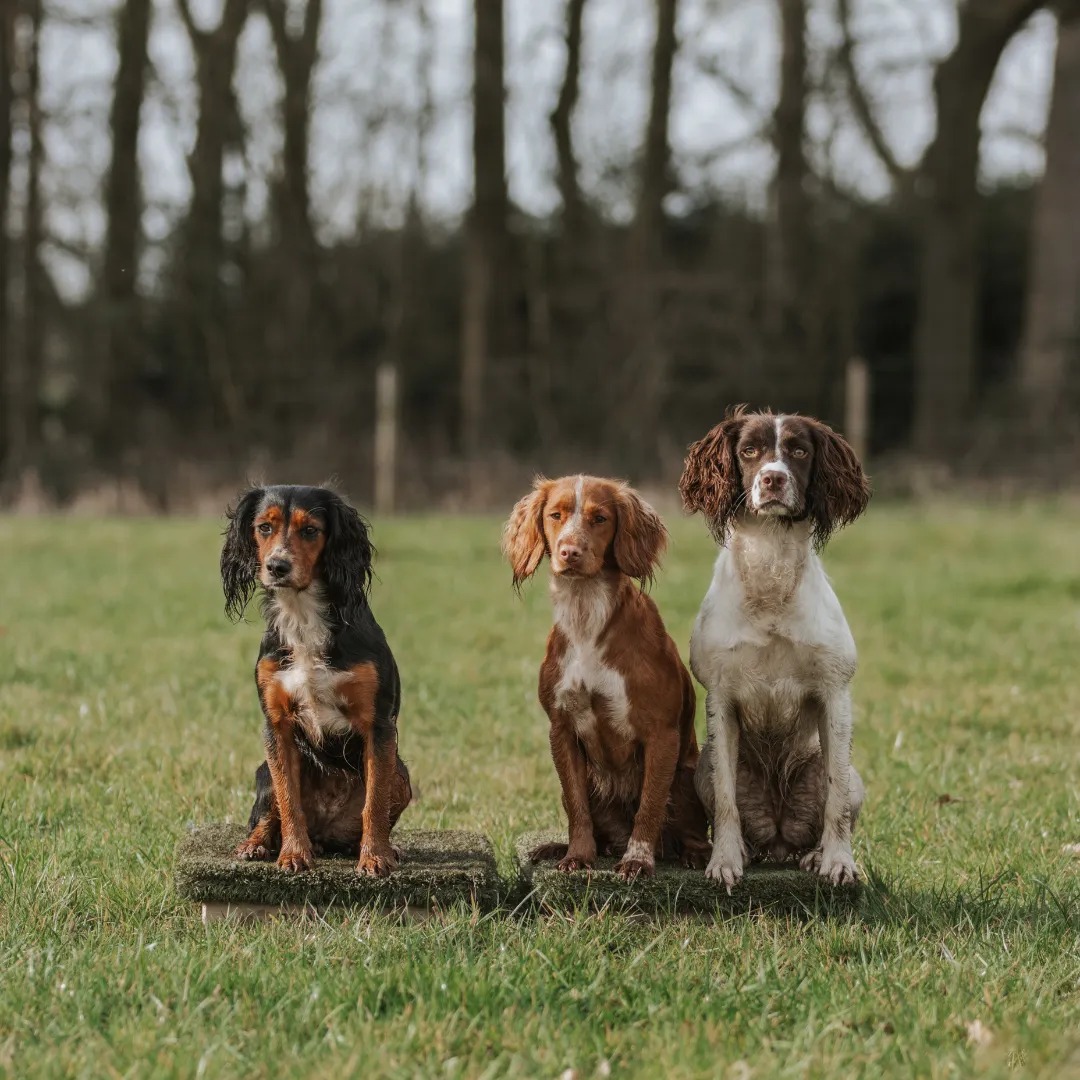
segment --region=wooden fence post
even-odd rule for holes
[[[865,462],[869,446],[870,404],[870,377],[868,364],[861,357],[852,357],[848,362],[846,371],[845,422],[844,436],[862,462]]]
[[[396,459],[397,447],[397,369],[393,363],[386,362],[379,365],[376,372],[374,456],[374,487],[376,512],[381,515],[393,514],[395,505]]]

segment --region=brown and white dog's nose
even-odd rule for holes
[[[578,546],[567,543],[559,544],[559,554],[560,558],[564,563],[571,564],[577,562],[581,556],[581,550]]]
[[[786,483],[786,477],[784,473],[777,470],[775,471],[763,471],[760,475],[760,482],[762,487],[767,491],[774,493],[778,493],[784,490]]]
[[[272,578],[279,580],[286,578],[292,570],[292,563],[287,559],[279,557],[274,557],[267,560],[266,566],[268,571]]]

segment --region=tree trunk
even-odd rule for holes
[[[551,115],[550,120],[556,151],[558,185],[562,201],[563,217],[562,230],[567,239],[579,238],[584,222],[584,209],[578,175],[578,163],[574,148],[572,128],[573,115],[579,98],[583,17],[586,0],[567,0],[566,15],[566,66],[557,104]]]
[[[110,166],[105,186],[106,233],[103,258],[102,285],[105,305],[102,374],[94,389],[95,444],[105,465],[115,469],[122,454],[131,419],[137,414],[140,367],[140,315],[136,286],[142,200],[138,156],[140,113],[145,95],[152,0],[127,0],[118,15],[117,40],[119,59],[110,117],[112,142]],[[116,423],[118,415],[125,417],[125,423]]]
[[[499,300],[504,284],[500,279],[506,262],[509,205],[505,161],[505,100],[503,0],[474,0],[475,25],[473,111],[474,200],[466,221],[465,240],[461,390],[461,437],[463,457],[475,468],[482,452],[487,418],[486,385],[493,352],[506,342]]]
[[[810,175],[804,147],[807,89],[806,0],[779,0],[782,42],[780,93],[774,117],[774,143],[777,155],[777,166],[772,191],[772,212],[766,235],[765,292],[766,338],[770,355],[769,386],[783,397],[767,403],[791,411],[815,411],[820,373],[810,338],[807,308],[811,279],[810,223],[814,217],[807,185]]]
[[[195,53],[198,96],[198,116],[194,147],[187,161],[193,194],[181,232],[179,267],[179,316],[176,329],[176,347],[187,378],[210,389],[210,398],[231,430],[239,424],[237,396],[233,389],[221,271],[226,251],[222,232],[225,189],[223,171],[226,148],[242,143],[242,131],[233,87],[238,41],[249,13],[249,0],[226,0],[219,25],[209,32],[199,29],[192,18],[187,0],[180,0],[180,9]]]
[[[278,210],[283,239],[293,253],[309,263],[317,251],[311,220],[308,175],[308,157],[312,75],[318,55],[318,36],[322,22],[323,0],[308,0],[301,32],[296,38],[288,32],[288,16],[284,0],[265,0],[264,8],[270,23],[284,86],[283,115],[283,171]]]
[[[46,291],[41,256],[43,229],[40,176],[44,155],[42,132],[40,51],[43,16],[42,0],[29,0],[27,7],[30,30],[25,61],[28,140],[26,199],[22,245],[23,318],[20,351],[12,351],[12,369],[9,376],[8,425],[9,439],[5,474],[10,483],[16,483],[31,461],[39,429],[39,390],[44,353],[45,318],[43,309]]]
[[[8,456],[10,440],[8,425],[8,382],[10,374],[9,359],[14,342],[10,320],[9,289],[9,265],[10,251],[7,228],[11,173],[12,145],[14,46],[14,5],[6,4],[0,7],[0,476],[5,468]]]
[[[1040,5],[1039,0],[972,0],[959,8],[959,36],[955,50],[939,64],[933,79],[938,128],[921,164],[916,187],[921,209],[922,248],[919,279],[915,366],[916,382],[914,447],[924,458],[951,459],[962,451],[974,402],[978,272],[977,248],[980,115],[998,61],[1008,41]]]
[[[639,193],[634,218],[629,231],[629,248],[618,286],[618,323],[622,341],[620,350],[623,359],[616,405],[611,414],[612,434],[610,445],[618,461],[625,462],[632,475],[642,475],[656,465],[659,451],[656,435],[667,377],[668,359],[662,324],[662,272],[664,219],[663,202],[671,186],[669,127],[673,67],[677,46],[676,34],[677,0],[656,0],[656,31],[651,78],[651,100],[641,164]]]
[[[1080,372],[1080,3],[1060,14],[1055,72],[1045,143],[1046,161],[1044,177],[1039,188],[1033,220],[1025,328],[1020,357],[1020,383],[1028,416],[1029,438],[1060,438],[1049,423],[1075,393]]]

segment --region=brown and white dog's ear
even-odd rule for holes
[[[620,571],[630,577],[638,580],[644,585],[652,580],[654,571],[667,545],[668,533],[658,514],[631,488],[625,485],[618,488],[616,499],[617,513],[616,531],[613,542],[613,553],[615,561]]]
[[[534,490],[516,504],[504,528],[502,544],[502,550],[513,568],[513,584],[515,589],[534,574],[546,553],[546,543],[543,528],[543,513],[552,482],[539,476],[534,482]]]
[[[866,510],[871,494],[870,484],[853,449],[843,438],[824,423],[815,420],[810,422],[815,445],[813,469],[806,495],[806,514],[814,523],[813,541],[816,548],[823,548],[833,532],[853,522]]]
[[[736,455],[736,448],[744,420],[745,405],[740,405],[731,411],[726,419],[716,426],[705,436],[690,446],[679,485],[684,508],[688,513],[701,512],[708,521],[710,530],[719,542],[723,543],[726,526],[742,502],[742,481]]]

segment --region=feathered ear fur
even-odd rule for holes
[[[258,562],[258,551],[254,535],[254,516],[263,494],[263,488],[253,488],[243,495],[235,506],[225,511],[229,522],[220,558],[220,572],[225,601],[225,613],[233,622],[240,619],[257,586]]]
[[[728,416],[705,436],[690,446],[679,485],[684,509],[690,513],[702,511],[717,542],[722,544],[728,523],[742,503],[744,492],[735,451],[743,423],[746,406],[740,405],[729,411]]]
[[[343,625],[354,625],[359,611],[367,606],[372,577],[372,563],[375,552],[369,538],[368,524],[357,510],[336,494],[329,494],[325,506],[327,530],[326,544],[320,559],[320,571],[328,591],[328,597]]]
[[[552,482],[542,477],[536,477],[533,491],[516,504],[503,530],[502,549],[513,570],[513,585],[518,591],[522,583],[535,573],[547,552],[546,542],[543,527],[543,512]]]
[[[871,494],[869,482],[853,449],[843,438],[822,422],[812,419],[811,424],[815,447],[813,470],[806,497],[806,513],[814,523],[813,542],[817,550],[823,548],[833,532],[853,522],[866,510]]]
[[[644,501],[636,491],[624,485],[617,490],[617,518],[616,531],[613,543],[613,552],[616,563],[621,572],[639,581],[643,587],[652,582],[654,570],[667,546],[668,534],[663,522],[651,506]]]

